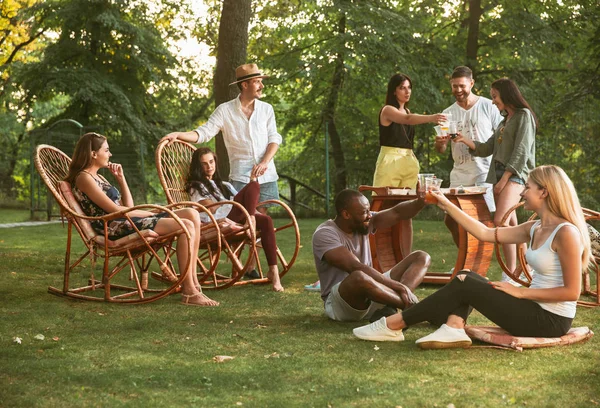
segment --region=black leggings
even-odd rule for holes
[[[438,326],[446,322],[449,315],[457,315],[466,321],[473,308],[477,310],[494,323],[516,336],[537,337],[559,337],[567,333],[571,326],[573,319],[557,315],[544,309],[537,303],[531,300],[517,298],[497,289],[490,285],[488,280],[471,271],[462,271],[458,274],[465,274],[464,282],[456,276],[450,283],[420,302],[402,312],[403,319],[408,326],[427,321]]]

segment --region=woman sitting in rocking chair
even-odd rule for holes
[[[255,178],[238,193],[230,183],[222,181],[218,171],[216,154],[209,148],[201,147],[196,150],[193,155],[186,187],[191,199],[205,206],[215,202],[232,200],[242,205],[250,215],[252,222],[261,233],[261,238],[269,269],[267,277],[272,283],[273,291],[280,292],[284,290],[280,282],[277,260],[277,249],[273,222],[271,218],[256,211],[261,188]],[[225,204],[221,206],[212,207],[216,219],[226,218],[238,223],[244,222],[244,214],[236,208],[232,208],[232,204]]]
[[[134,206],[133,199],[120,164],[110,162],[111,153],[105,136],[94,133],[87,133],[80,138],[75,148],[68,175],[65,180],[71,184],[74,195],[77,199],[86,215],[96,217],[120,211]],[[180,225],[165,212],[156,214],[148,211],[138,210],[128,213],[139,230],[150,229],[161,235],[180,229]],[[196,274],[196,264],[195,260],[190,263],[190,269],[182,283],[182,303],[186,305],[203,306],[218,306],[219,302],[212,300],[202,293]],[[193,252],[190,256],[195,256],[198,252],[200,237],[200,218],[197,211],[188,208],[174,211],[182,220],[191,235]],[[114,240],[137,232],[126,218],[111,220],[108,225],[108,238]],[[184,265],[189,258],[187,236],[183,233],[178,237],[177,256],[179,265]],[[108,168],[119,184],[122,196],[116,188],[108,183],[97,171],[103,168]],[[103,235],[104,231],[103,221],[92,221],[92,227]]]

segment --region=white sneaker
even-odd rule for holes
[[[372,341],[404,341],[402,330],[392,330],[387,327],[386,322],[386,317],[382,317],[382,318],[368,325],[367,325],[353,329],[353,334],[360,339]]]
[[[456,348],[463,348],[471,346],[472,342],[468,335],[466,333],[464,329],[458,329],[450,327],[444,324],[434,332],[417,340],[416,343],[421,349],[433,349]]]

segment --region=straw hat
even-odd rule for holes
[[[232,85],[254,78],[267,78],[268,76],[261,73],[258,68],[257,64],[245,64],[236,68],[236,81],[228,85]]]

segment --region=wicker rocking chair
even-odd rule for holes
[[[257,250],[260,246],[260,237],[250,225],[248,212],[238,203],[233,201],[223,201],[206,206],[209,210],[225,204],[230,204],[240,209],[246,218],[243,224],[233,225],[227,220],[223,219],[203,225],[198,263],[203,266],[198,268],[198,278],[204,289],[222,289],[235,285],[268,283],[259,259]],[[165,141],[158,145],[155,155],[156,165],[160,181],[169,204],[187,202],[191,199],[184,187],[186,182],[192,157],[196,149],[193,145],[182,141],[176,140],[169,144]],[[293,250],[284,254],[278,247],[279,276],[283,277],[295,262],[300,246],[300,237],[299,228],[295,217],[289,206],[278,200],[268,200],[258,205],[274,204],[282,208],[286,221],[277,223],[275,230],[277,242],[287,241],[293,243]],[[261,279],[241,280],[254,259]],[[217,246],[215,240],[217,236],[221,237],[221,247]],[[201,271],[205,272],[201,277]]]
[[[600,306],[600,269],[599,265],[600,261],[598,254],[593,254],[592,259],[588,270],[582,272],[582,285],[581,296],[593,297],[591,301],[580,299],[578,305],[586,307],[593,307]],[[515,271],[510,272],[503,258],[503,254],[500,245],[496,243],[495,248],[496,257],[501,268],[511,279],[528,288],[532,280],[532,268],[527,264],[525,253],[527,248],[526,244],[517,245],[517,257],[518,263]],[[600,213],[583,207],[583,211],[586,221],[600,221]],[[521,201],[510,209],[501,220],[501,225],[505,225],[511,214],[524,205]],[[593,284],[590,276],[590,272],[595,275],[595,289],[592,288]],[[530,221],[536,219],[537,215],[535,213],[527,220]]]
[[[145,303],[160,299],[178,290],[185,274],[178,276],[175,272],[171,258],[175,252],[172,246],[175,237],[183,232],[187,235],[189,244],[188,252],[192,254],[192,244],[189,233],[182,221],[170,208],[147,204],[137,206],[101,217],[89,217],[84,214],[78,202],[73,195],[69,183],[62,181],[67,175],[71,159],[60,150],[48,145],[39,145],[36,149],[34,160],[36,168],[48,189],[52,193],[60,208],[62,216],[67,220],[67,241],[65,257],[63,288],[49,287],[49,293],[57,295],[86,300],[126,303]],[[110,221],[117,218],[129,218],[129,213],[137,209],[152,211],[167,211],[179,224],[181,229],[170,234],[160,235],[151,230],[137,230],[132,234],[114,241],[109,240],[107,226]],[[73,227],[83,240],[84,251],[73,263],[70,259],[73,246]],[[89,256],[92,270],[89,277],[83,276],[82,262]],[[102,276],[99,280],[94,276],[95,263],[98,258],[103,260]],[[100,234],[93,229],[89,222],[100,219],[104,224],[104,233]],[[162,272],[153,274],[161,279],[149,279],[149,269],[154,260]],[[187,271],[191,257],[180,270]]]

